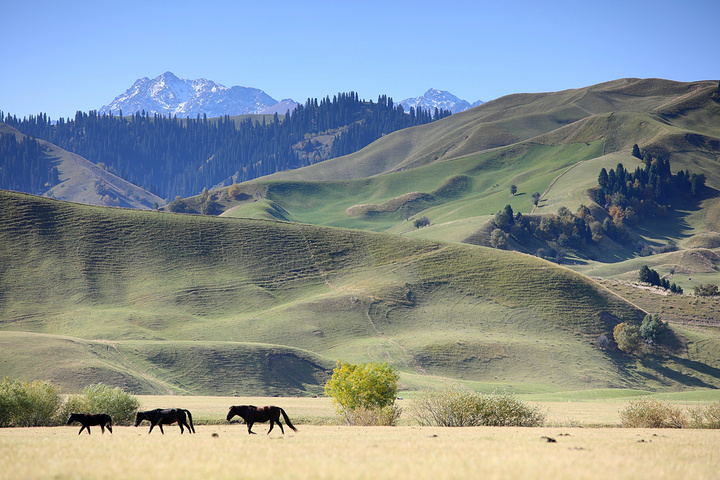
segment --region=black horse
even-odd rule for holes
[[[136,427],[144,420],[148,420],[151,425],[149,434],[157,424],[164,435],[162,424],[166,424],[178,423],[182,435],[183,431],[183,426],[187,428],[190,433],[196,433],[192,421],[192,416],[189,410],[179,408],[165,409],[158,408],[153,410],[137,412],[134,426]]]
[[[74,422],[79,422],[82,426],[78,433],[79,434],[85,429],[87,429],[87,433],[91,435],[90,426],[100,425],[103,435],[106,427],[112,434],[112,420],[109,414],[84,414],[72,413],[66,423],[69,425]]]
[[[270,421],[270,427],[267,433],[269,434],[272,430],[276,422],[284,435],[283,425],[280,421],[280,415],[282,415],[286,423],[293,431],[298,431],[292,424],[286,413],[281,407],[273,406],[268,406],[258,407],[251,405],[242,405],[240,406],[231,406],[227,416],[227,421],[229,421],[236,415],[242,418],[247,424],[248,434],[255,434],[251,430],[253,423],[262,423]]]

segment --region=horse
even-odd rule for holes
[[[158,408],[153,410],[137,412],[134,426],[137,427],[144,420],[148,420],[151,425],[149,434],[157,424],[164,435],[163,424],[169,424],[176,423],[180,426],[181,434],[184,432],[183,426],[187,428],[190,433],[195,433],[191,414],[189,410],[180,408],[162,409]]]
[[[112,434],[112,420],[109,414],[94,414],[72,413],[67,422],[68,426],[73,422],[79,422],[82,426],[78,433],[79,434],[85,429],[87,429],[87,433],[91,435],[90,426],[100,425],[103,435],[106,427]]]
[[[242,405],[238,406],[230,406],[226,421],[229,421],[236,415],[242,418],[247,424],[248,434],[255,434],[250,430],[255,422],[259,423],[270,422],[270,427],[267,433],[268,435],[273,428],[276,422],[279,426],[284,435],[283,425],[280,420],[281,413],[286,423],[292,430],[297,432],[297,430],[292,424],[286,413],[281,407],[275,406],[268,406],[258,407],[251,405]]]

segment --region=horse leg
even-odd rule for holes
[[[78,433],[78,435],[80,435],[84,428],[85,430],[86,426],[86,425],[83,424],[81,427],[81,428]],[[89,428],[88,431],[89,433]]]
[[[107,426],[107,428],[112,435],[113,431],[112,433],[112,427],[110,423],[108,423]]]
[[[154,428],[155,424],[151,422],[151,426],[149,431],[148,434],[150,434],[151,433],[153,428]],[[162,427],[161,428],[162,430]]]
[[[273,419],[268,420],[270,421],[270,427],[267,433],[268,434],[272,431],[275,421],[274,423]]]
[[[180,429],[181,433],[182,435],[184,431],[183,424],[185,422],[179,421],[177,423]],[[189,430],[189,427],[188,428]]]
[[[251,429],[254,422],[248,422],[247,424],[248,432],[249,434],[253,434],[256,432],[252,432]]]
[[[283,435],[284,435],[284,431],[283,426],[278,417],[277,423],[280,428]]]
[[[164,435],[164,431],[163,428],[162,423],[159,423],[158,425],[160,429],[162,434]]]
[[[104,434],[105,429],[105,425],[101,423],[100,425],[102,434]]]

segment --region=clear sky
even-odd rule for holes
[[[532,1],[498,0],[445,1],[262,0],[176,1],[130,0],[27,0],[4,2],[0,12],[0,33],[4,42],[0,55],[0,110],[20,117],[44,112],[54,119],[74,116],[75,112],[100,109],[142,77],[154,78],[168,70],[185,79],[205,78],[229,86],[258,87],[277,100],[288,98],[299,101],[353,90],[367,100],[384,93],[397,101],[421,95],[429,88],[446,90],[469,102],[486,101],[512,93],[554,91],[581,87],[625,77],[656,77],[679,81],[720,80],[720,2],[716,0]]]

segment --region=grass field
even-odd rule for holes
[[[306,479],[411,479],[464,478],[504,479],[631,479],[646,478],[676,480],[680,478],[700,480],[717,478],[720,444],[720,432],[705,430],[598,429],[563,427],[522,428],[506,427],[439,428],[435,427],[359,427],[298,425],[298,433],[273,431],[268,437],[262,428],[254,427],[261,434],[249,436],[243,425],[198,426],[196,435],[180,434],[176,428],[168,427],[164,436],[155,431],[149,436],[145,427],[115,427],[114,434],[77,435],[78,427],[0,429],[0,479],[141,478],[151,479],[228,478],[266,479],[271,478]],[[551,444],[546,437],[557,440]]]

